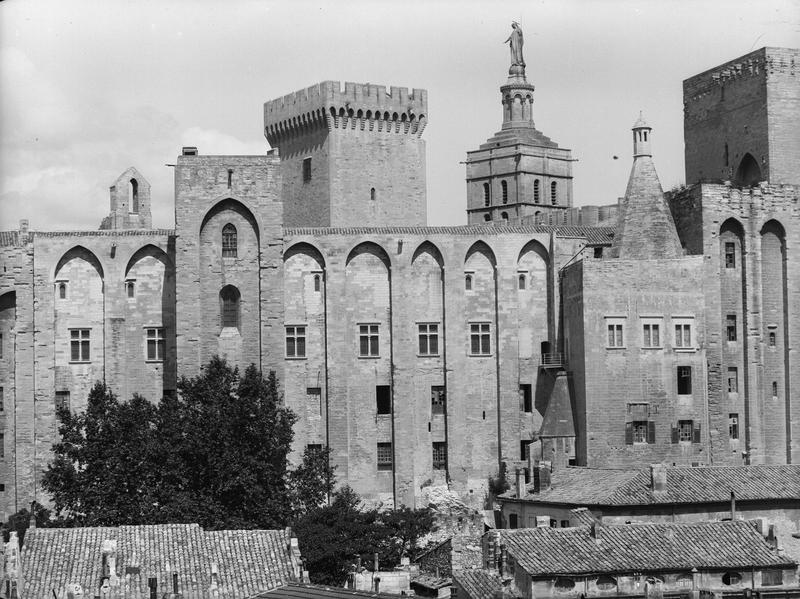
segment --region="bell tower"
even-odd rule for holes
[[[502,128],[476,150],[467,153],[466,167],[468,224],[495,223],[558,224],[563,222],[567,209],[572,206],[572,159],[570,150],[563,148],[536,128],[533,117],[534,85],[526,79],[526,67],[522,53],[522,28],[515,22],[509,41],[511,48],[511,61],[506,82],[501,86]]]

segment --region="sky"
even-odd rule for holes
[[[513,19],[522,23],[528,82],[535,84],[534,117],[537,128],[574,154],[574,205],[614,203],[624,193],[631,162],[631,127],[641,111],[653,129],[653,155],[664,189],[683,183],[682,80],[763,46],[800,46],[800,0],[584,0],[462,1],[380,0],[340,2],[227,0],[5,0],[0,9],[0,230],[16,229],[20,218],[28,218],[33,230],[96,229],[109,210],[109,187],[126,168],[134,165],[151,184],[153,227],[174,227],[172,164],[184,145],[197,146],[201,154],[263,154],[270,148],[263,135],[263,102],[325,80],[365,82],[429,90],[427,141],[428,224],[435,225],[466,223],[465,157],[501,127],[500,85],[505,82],[510,56],[505,41]]]

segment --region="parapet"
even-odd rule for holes
[[[764,47],[757,50],[691,77],[683,81],[684,101],[688,102],[696,100],[722,86],[741,80],[757,77],[765,79],[772,73],[785,73],[794,74],[800,63],[800,49]]]
[[[309,128],[325,124],[328,128],[355,127],[384,130],[421,136],[427,117],[427,90],[414,88],[410,93],[406,87],[390,87],[388,93],[386,86],[346,82],[343,89],[339,81],[326,81],[268,102],[264,103],[264,118],[265,134],[271,145],[275,146],[282,138],[304,132]]]

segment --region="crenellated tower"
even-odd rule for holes
[[[271,146],[279,149],[283,177],[284,221],[285,226],[384,226],[389,225],[422,226],[426,225],[426,196],[425,143],[422,136],[427,120],[427,91],[392,86],[388,91],[381,85],[345,83],[344,90],[337,81],[326,81],[264,104],[265,135]]]

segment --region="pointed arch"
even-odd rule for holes
[[[152,257],[162,262],[166,269],[172,268],[172,261],[166,252],[161,248],[153,244],[147,244],[134,252],[128,261],[125,270],[125,276],[127,276],[136,263],[145,257]]]
[[[63,254],[57,263],[52,274],[54,280],[63,267],[71,260],[77,258],[83,259],[93,267],[99,276],[101,280],[104,280],[104,270],[100,261],[94,253],[81,245],[76,245]]]
[[[479,240],[471,245],[465,256],[464,264],[467,264],[473,256],[479,254],[485,257],[493,267],[496,267],[497,263],[494,252],[487,243],[481,240]]]
[[[518,265],[529,251],[539,255],[546,265],[549,265],[549,255],[546,249],[539,241],[534,239],[529,241],[523,246],[518,255],[517,261]]]
[[[444,261],[441,252],[435,244],[428,240],[426,240],[419,245],[412,255],[412,264],[414,264],[421,255],[426,253],[431,255],[431,256],[436,262],[440,268],[444,268]]]
[[[252,211],[242,202],[234,198],[228,197],[218,202],[207,211],[202,221],[200,228],[200,232],[202,233],[209,221],[215,216],[224,211],[229,210],[239,214],[250,224],[254,231],[257,239],[260,241],[260,230],[256,219]]]
[[[286,250],[285,249],[283,258],[285,263],[291,258],[297,255],[305,255],[316,261],[320,269],[324,270],[326,267],[326,261],[320,250],[308,242],[299,242],[292,245]]]
[[[761,169],[757,161],[750,153],[746,153],[742,158],[736,172],[736,183],[742,186],[751,186],[756,184],[763,180]]]
[[[349,265],[357,256],[364,254],[370,254],[378,258],[383,263],[387,270],[391,270],[391,262],[388,253],[381,246],[374,242],[367,241],[359,244],[350,251],[347,257],[345,265]]]

